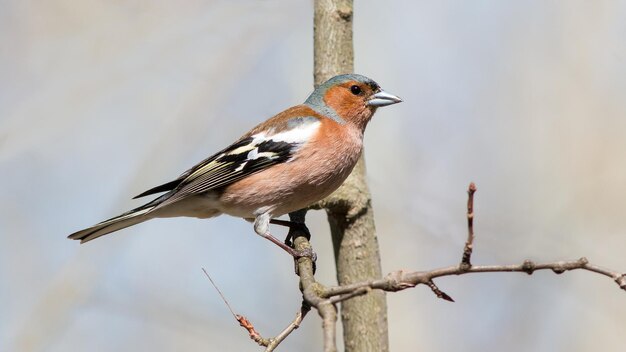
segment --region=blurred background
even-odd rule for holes
[[[312,1],[304,1],[20,1],[0,1],[0,351],[260,351],[232,317],[200,269],[206,267],[238,313],[246,315],[264,336],[275,336],[293,317],[301,302],[291,259],[276,247],[255,235],[251,225],[237,218],[153,220],[83,245],[65,238],[68,234],[142,204],[130,197],[173,178],[197,162],[233,141],[254,125],[289,106],[301,103],[312,90]],[[626,1],[399,1],[388,2],[356,0],[354,21],[355,71],[373,77],[385,90],[403,97],[404,103],[379,110],[366,133],[368,176],[373,196],[384,273],[399,269],[423,270],[458,263],[466,234],[465,211],[467,183],[477,182],[474,264],[500,264],[588,257],[590,262],[626,272]],[[388,295],[391,351],[624,351],[623,334],[626,329],[626,296],[610,279],[578,270],[558,276],[546,271],[533,274],[483,274],[439,279],[436,283],[456,300],[455,304],[439,300],[425,287]],[[318,257],[318,280],[335,284],[331,243],[323,212],[311,212],[307,217]],[[286,351],[320,351],[322,342],[320,318],[313,312],[280,349]]]

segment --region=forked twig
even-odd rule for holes
[[[235,314],[224,296],[204,269],[203,270],[222,298],[235,318],[248,332],[251,338],[260,345],[266,347],[266,351],[272,351],[292,332],[299,327],[302,320],[311,308],[316,308],[321,316],[324,340],[324,351],[333,352],[337,350],[336,343],[336,329],[337,311],[336,304],[354,297],[365,295],[374,290],[381,290],[393,292],[415,287],[421,284],[428,286],[436,296],[448,301],[455,302],[452,298],[437,287],[433,280],[440,277],[474,273],[497,272],[518,272],[531,274],[539,270],[550,270],[557,274],[573,270],[584,270],[607,276],[617,283],[620,288],[626,291],[626,274],[591,264],[585,257],[575,260],[538,263],[528,260],[520,264],[504,265],[471,265],[471,255],[473,250],[474,234],[473,220],[474,216],[474,195],[477,186],[471,182],[468,191],[467,216],[468,234],[460,264],[452,266],[425,271],[395,271],[380,279],[366,281],[342,286],[328,287],[316,282],[314,275],[314,264],[310,257],[304,257],[296,259],[297,272],[300,278],[300,287],[303,294],[303,302],[300,310],[293,321],[277,337],[266,339],[261,337],[250,322],[242,316]],[[295,230],[289,234],[294,238],[294,247],[298,250],[311,250],[311,246],[306,234]],[[301,211],[290,214],[292,221],[304,222],[306,211]]]

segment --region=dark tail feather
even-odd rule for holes
[[[130,226],[143,222],[152,218],[150,211],[154,209],[156,206],[153,201],[141,207],[137,208],[118,216],[102,222],[91,227],[74,233],[68,236],[68,239],[79,240],[83,243]]]

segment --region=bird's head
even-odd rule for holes
[[[388,93],[381,89],[377,83],[368,77],[356,74],[346,74],[333,77],[317,87],[304,104],[321,114],[331,118],[340,123],[353,123],[364,129],[378,107],[385,106],[398,103],[402,101],[399,97]]]

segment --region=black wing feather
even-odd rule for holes
[[[154,194],[173,190],[174,189],[184,180],[182,179],[176,179],[176,180],[166,183],[150,189],[132,198],[132,199],[136,199],[142,197]]]

